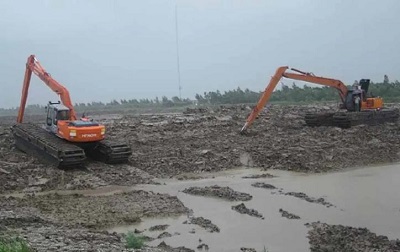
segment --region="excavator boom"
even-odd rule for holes
[[[76,113],[73,106],[70,98],[69,91],[61,84],[51,77],[51,76],[44,68],[36,58],[35,55],[30,55],[27,60],[26,67],[25,75],[23,85],[20,107],[17,120],[18,123],[22,123],[29,89],[32,72],[36,75],[51,89],[60,96],[61,101],[63,105],[69,108],[70,112],[70,120],[76,120]]]
[[[343,103],[344,103],[348,92],[348,90],[345,84],[344,84],[339,80],[328,78],[315,76],[310,73],[305,73],[293,68],[290,70],[299,72],[302,74],[288,73],[284,72],[283,77],[290,79],[298,80],[312,83],[327,86],[332,87],[338,90],[339,91],[339,95]]]
[[[289,69],[298,73],[291,73],[285,72],[290,68],[287,66],[282,66],[278,68],[268,84],[258,102],[248,117],[244,126],[242,127],[241,132],[243,132],[250,127],[268,101],[276,86],[278,84],[282,77],[318,84],[336,88],[339,92],[340,97],[343,103],[346,98],[348,90],[346,86],[339,80],[315,76],[311,73],[304,72],[293,68]]]
[[[254,108],[253,109],[246,122],[244,126],[242,127],[241,132],[244,132],[247,128],[251,126],[251,125],[257,117],[268,101],[276,86],[282,77],[285,72],[288,68],[287,66],[282,66],[277,69],[275,73],[272,77],[269,84],[268,84],[258,102]]]

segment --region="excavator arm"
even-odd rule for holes
[[[285,72],[290,68],[287,66],[282,66],[278,68],[268,84],[258,102],[248,117],[244,126],[242,127],[241,132],[243,132],[250,127],[268,101],[276,86],[283,76],[284,77],[290,79],[298,80],[331,87],[335,88],[339,91],[339,95],[343,103],[345,101],[348,90],[346,86],[339,80],[321,77],[316,76],[311,73],[308,73],[292,68],[289,69],[293,71],[298,73],[291,73]]]
[[[24,115],[28,94],[31,78],[32,72],[36,75],[51,89],[58,94],[63,104],[70,109],[70,120],[76,120],[76,113],[72,104],[68,90],[61,84],[52,78],[50,74],[44,69],[34,55],[30,55],[27,60],[24,80],[23,85],[21,100],[19,110],[17,121],[18,123],[22,123]]]

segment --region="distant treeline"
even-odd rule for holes
[[[307,103],[316,102],[335,101],[339,100],[338,91],[334,88],[323,86],[311,87],[306,85],[300,87],[293,83],[292,86],[282,85],[282,89],[274,91],[270,98],[270,102],[297,103]],[[262,93],[263,92],[255,92],[248,89],[243,90],[239,88],[221,93],[220,91],[206,92],[202,95],[196,94],[195,98],[199,104],[231,104],[254,103],[258,101]],[[370,83],[368,93],[375,96],[382,96],[386,102],[400,102],[400,82],[396,80],[395,82],[389,82],[389,81],[386,75],[383,83]],[[349,86],[347,87],[350,89],[353,87]]]
[[[200,105],[239,104],[255,104],[259,99],[262,93],[253,91],[247,89],[243,90],[239,88],[221,93],[219,90],[195,95],[195,101],[188,98],[182,99],[176,96],[170,99],[164,96],[160,99],[157,97],[154,99],[129,99],[115,100],[105,103],[101,102],[81,103],[74,104],[77,111],[98,111],[107,110],[111,111],[120,109],[151,108],[167,108],[182,107]],[[339,97],[336,89],[328,87],[311,87],[306,85],[300,87],[293,83],[292,86],[282,85],[282,89],[274,91],[270,99],[271,102],[294,103],[308,103],[315,102],[338,101]],[[386,75],[382,83],[371,83],[369,89],[369,93],[375,96],[379,96],[383,97],[385,102],[400,102],[400,81],[390,82]],[[32,114],[43,114],[45,104],[39,105],[27,105],[26,112]],[[0,109],[0,115],[16,115],[18,108],[12,108],[10,109]]]

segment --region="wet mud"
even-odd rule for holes
[[[163,231],[165,230],[170,226],[167,224],[163,225],[156,225],[149,228],[149,231]]]
[[[240,251],[245,252],[258,252],[253,248],[245,248],[243,246],[240,250]]]
[[[109,196],[84,196],[79,194],[73,195],[67,195],[51,194],[33,197],[15,198],[1,198],[0,205],[2,210],[27,209],[32,208],[56,222],[61,224],[80,225],[89,228],[100,228],[115,225],[136,223],[143,217],[176,215],[177,214],[185,213],[189,210],[175,197],[164,194],[158,194],[142,191],[133,191]]]
[[[265,169],[276,169],[307,172],[322,172],[341,169],[347,167],[361,166],[399,161],[400,157],[397,146],[400,144],[399,125],[395,123],[375,126],[358,126],[348,129],[342,129],[331,127],[306,127],[303,117],[307,111],[336,109],[332,107],[294,106],[271,106],[267,115],[264,111],[252,126],[247,135],[238,134],[252,108],[244,106],[227,106],[184,114],[126,115],[110,119],[99,117],[99,121],[106,125],[109,139],[126,139],[135,151],[130,159],[130,164],[123,166],[112,166],[88,160],[85,170],[78,169],[64,172],[43,164],[38,160],[15,149],[10,127],[16,120],[12,117],[2,118],[0,125],[0,191],[14,191],[32,187],[38,190],[66,189],[66,185],[72,189],[94,188],[105,185],[130,185],[134,183],[151,183],[153,178],[168,178],[187,173],[195,173],[199,174],[224,170],[240,166],[261,167]],[[26,122],[43,123],[43,117],[27,117]],[[30,181],[45,181],[38,186]],[[265,143],[272,143],[267,149]]]
[[[244,176],[241,178],[248,179],[252,179],[267,178],[271,178],[275,177],[274,175],[267,173],[262,173],[264,174],[259,174]]]
[[[217,185],[213,185],[215,186],[203,187],[205,188],[198,187],[194,187],[186,188],[183,192],[188,194],[202,196],[216,197],[231,201],[248,201],[252,199],[252,196],[249,194],[235,191],[232,189],[228,187],[221,187]]]
[[[274,194],[278,193],[279,194],[288,196],[292,196],[306,201],[312,203],[320,204],[325,206],[328,207],[335,207],[335,206],[321,197],[317,198],[311,197],[306,194],[302,192],[284,192],[283,188],[278,188],[273,185],[265,183],[266,182],[258,182],[251,184],[254,187],[268,189],[273,190],[278,189],[277,193],[276,191],[272,192]]]
[[[207,244],[203,243],[199,245],[198,244],[197,249],[201,250],[205,249],[204,250],[208,251],[209,250],[209,246]]]
[[[168,232],[164,231],[166,232],[163,232],[156,238],[160,239],[168,237],[172,237],[173,235]]]
[[[275,184],[275,180],[280,178],[274,170],[296,171],[305,174],[332,172],[351,167],[361,167],[400,161],[400,133],[400,126],[396,123],[373,126],[362,125],[346,129],[330,127],[306,127],[302,116],[308,111],[328,111],[334,107],[300,106],[276,106],[272,105],[267,114],[263,111],[245,135],[238,134],[251,110],[250,106],[222,106],[215,108],[197,108],[174,114],[122,115],[115,117],[100,116],[100,121],[106,125],[109,138],[127,140],[134,151],[127,165],[109,165],[88,159],[84,168],[60,170],[14,148],[10,127],[15,121],[14,117],[0,118],[0,194],[21,194],[25,197],[0,197],[0,235],[4,237],[15,234],[26,240],[31,248],[38,251],[78,251],[133,251],[126,248],[124,234],[104,231],[110,227],[140,223],[144,218],[187,214],[191,210],[180,200],[193,196],[206,196],[208,200],[223,199],[224,203],[215,203],[226,211],[220,217],[232,218],[229,223],[238,221],[244,229],[243,220],[255,219],[251,230],[265,231],[263,226],[256,226],[262,216],[276,225],[282,226],[313,219],[306,213],[314,208],[304,205],[307,210],[295,208],[286,198],[297,198],[309,203],[324,205],[323,211],[334,211],[334,203],[343,206],[342,197],[348,201],[346,191],[333,200],[316,190],[316,194],[324,197],[311,197],[306,194],[315,195],[313,190],[303,191],[303,186],[282,185],[285,181]],[[398,251],[399,242],[361,228],[320,224],[313,224],[308,234],[311,251]],[[233,169],[239,167],[258,167],[262,169],[261,174],[247,174],[239,179],[249,182],[247,186],[212,183],[196,186],[188,184],[180,190],[184,196],[172,196],[168,193],[158,193],[135,189],[125,192],[106,195],[56,194],[52,191],[99,189],[114,186],[134,187],[140,185],[162,186],[165,179],[175,179],[181,182],[204,181],[214,179],[207,174]],[[208,237],[191,248],[214,251],[223,247],[207,235],[222,235],[225,231],[222,220],[194,212],[198,217],[188,217],[188,223],[200,226],[193,234],[173,232],[165,223],[154,223],[153,232],[159,232],[147,240],[152,242],[163,241],[158,245],[147,246],[139,251],[195,251],[181,246],[177,240],[186,235]],[[259,252],[260,244],[253,240],[258,245],[244,243],[234,249],[243,251],[253,251],[253,246]],[[44,118],[26,116],[27,121],[43,124]],[[237,219],[237,212],[255,217]],[[259,204],[266,197],[276,204]],[[247,201],[240,204],[232,206],[231,201]],[[274,236],[270,233],[271,242],[280,239]],[[353,213],[351,220],[363,213]],[[397,235],[395,227],[388,230]],[[325,216],[322,212],[317,212],[319,217]],[[295,219],[299,221],[289,221],[282,218]],[[272,251],[279,251],[277,244]],[[380,194],[391,196],[386,191]],[[258,210],[248,208],[250,204]],[[294,214],[282,209],[290,209]],[[297,232],[305,231],[297,227]],[[251,231],[243,229],[244,233]],[[270,217],[269,213],[276,213]]]
[[[299,219],[301,218],[297,215],[290,213],[289,212],[282,209],[279,209],[280,214],[281,212],[282,217],[289,219]]]
[[[108,251],[133,251],[125,249],[125,245],[123,236],[116,233],[112,234],[102,231],[90,230],[79,225],[61,224],[55,222],[37,209],[28,207],[17,208],[9,210],[10,204],[4,204],[4,199],[1,199],[2,205],[0,209],[0,238],[6,238],[18,237],[25,240],[32,251],[101,251],[99,250]]]
[[[233,206],[232,207],[233,210],[239,213],[244,214],[262,219],[264,219],[264,217],[256,210],[247,208],[244,203],[241,203],[241,204]]]
[[[308,233],[311,252],[350,251],[378,251],[387,252],[400,251],[400,240],[389,240],[388,237],[374,234],[365,228],[357,228],[339,225],[330,225],[323,223],[313,223],[309,225],[311,229]]]
[[[162,242],[156,247],[164,250],[161,251],[170,252],[195,252],[194,250],[187,248],[183,246],[175,248],[172,247],[168,245],[164,242]]]
[[[219,227],[212,223],[211,220],[201,217],[191,217],[187,223],[188,224],[194,224],[199,226],[207,230],[207,231],[212,233],[215,232],[219,233],[220,231]]]
[[[262,182],[255,182],[257,183],[253,183],[252,186],[255,187],[259,188],[272,189],[277,189],[276,187],[270,184],[269,184]]]
[[[282,194],[288,196],[292,196],[306,201],[312,203],[320,204],[325,206],[328,207],[335,207],[334,205],[328,202],[323,198],[318,198],[310,197],[304,193],[300,192],[279,192]]]

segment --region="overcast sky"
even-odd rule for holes
[[[352,85],[355,79],[369,78],[373,81],[382,81],[385,73],[391,80],[400,79],[400,0],[331,0],[327,1],[313,0],[274,1],[268,0],[220,0],[142,0],[107,1],[99,0],[34,0],[1,0],[0,8],[0,107],[18,106],[20,98],[26,58],[33,53],[52,76],[67,87],[70,91],[73,102],[109,101],[113,99],[148,98],[179,95],[176,53],[175,24],[175,3],[178,10],[179,42],[182,97],[194,98],[195,94],[218,89],[224,91],[238,87],[256,90],[263,90],[278,66],[287,65],[322,76],[337,78]],[[36,76],[32,76],[29,104],[45,104],[50,100],[59,100]]]

